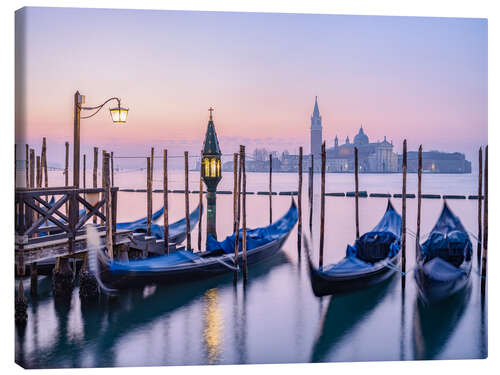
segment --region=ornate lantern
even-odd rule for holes
[[[207,187],[207,238],[209,233],[215,238],[217,238],[216,231],[216,189],[218,184],[222,177],[221,174],[221,153],[213,121],[212,113],[215,109],[211,108],[209,110],[210,114],[202,152],[201,169],[201,175]]]

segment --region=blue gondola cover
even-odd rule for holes
[[[461,265],[464,260],[470,260],[472,253],[472,244],[466,231],[458,217],[455,216],[446,203],[445,203],[441,214],[437,222],[431,232],[428,239],[421,245],[421,254],[424,262],[430,261],[434,258],[438,257],[457,267]]]
[[[295,204],[293,204],[291,209],[279,220],[269,226],[247,230],[247,250],[253,249],[280,238],[284,234],[290,231],[293,227],[298,219],[298,213]],[[235,235],[234,233],[219,243],[213,236],[209,234],[207,240],[207,252],[217,251],[221,250],[225,253],[234,253],[235,249]],[[243,233],[240,228],[239,235],[240,245],[243,238]],[[241,252],[241,244],[239,248]]]

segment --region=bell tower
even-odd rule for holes
[[[316,95],[313,113],[311,117],[310,138],[310,153],[317,157],[321,154],[322,136],[322,118],[319,111],[317,97]]]

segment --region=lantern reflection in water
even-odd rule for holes
[[[221,350],[223,325],[222,314],[219,303],[219,298],[216,287],[207,291],[204,296],[205,303],[206,303],[204,311],[204,330],[203,334],[205,347],[207,354],[208,364],[212,364],[217,363],[220,358]]]

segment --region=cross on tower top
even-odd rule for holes
[[[211,106],[208,110],[210,113],[210,121],[212,121],[213,120],[212,113],[214,110]]]

